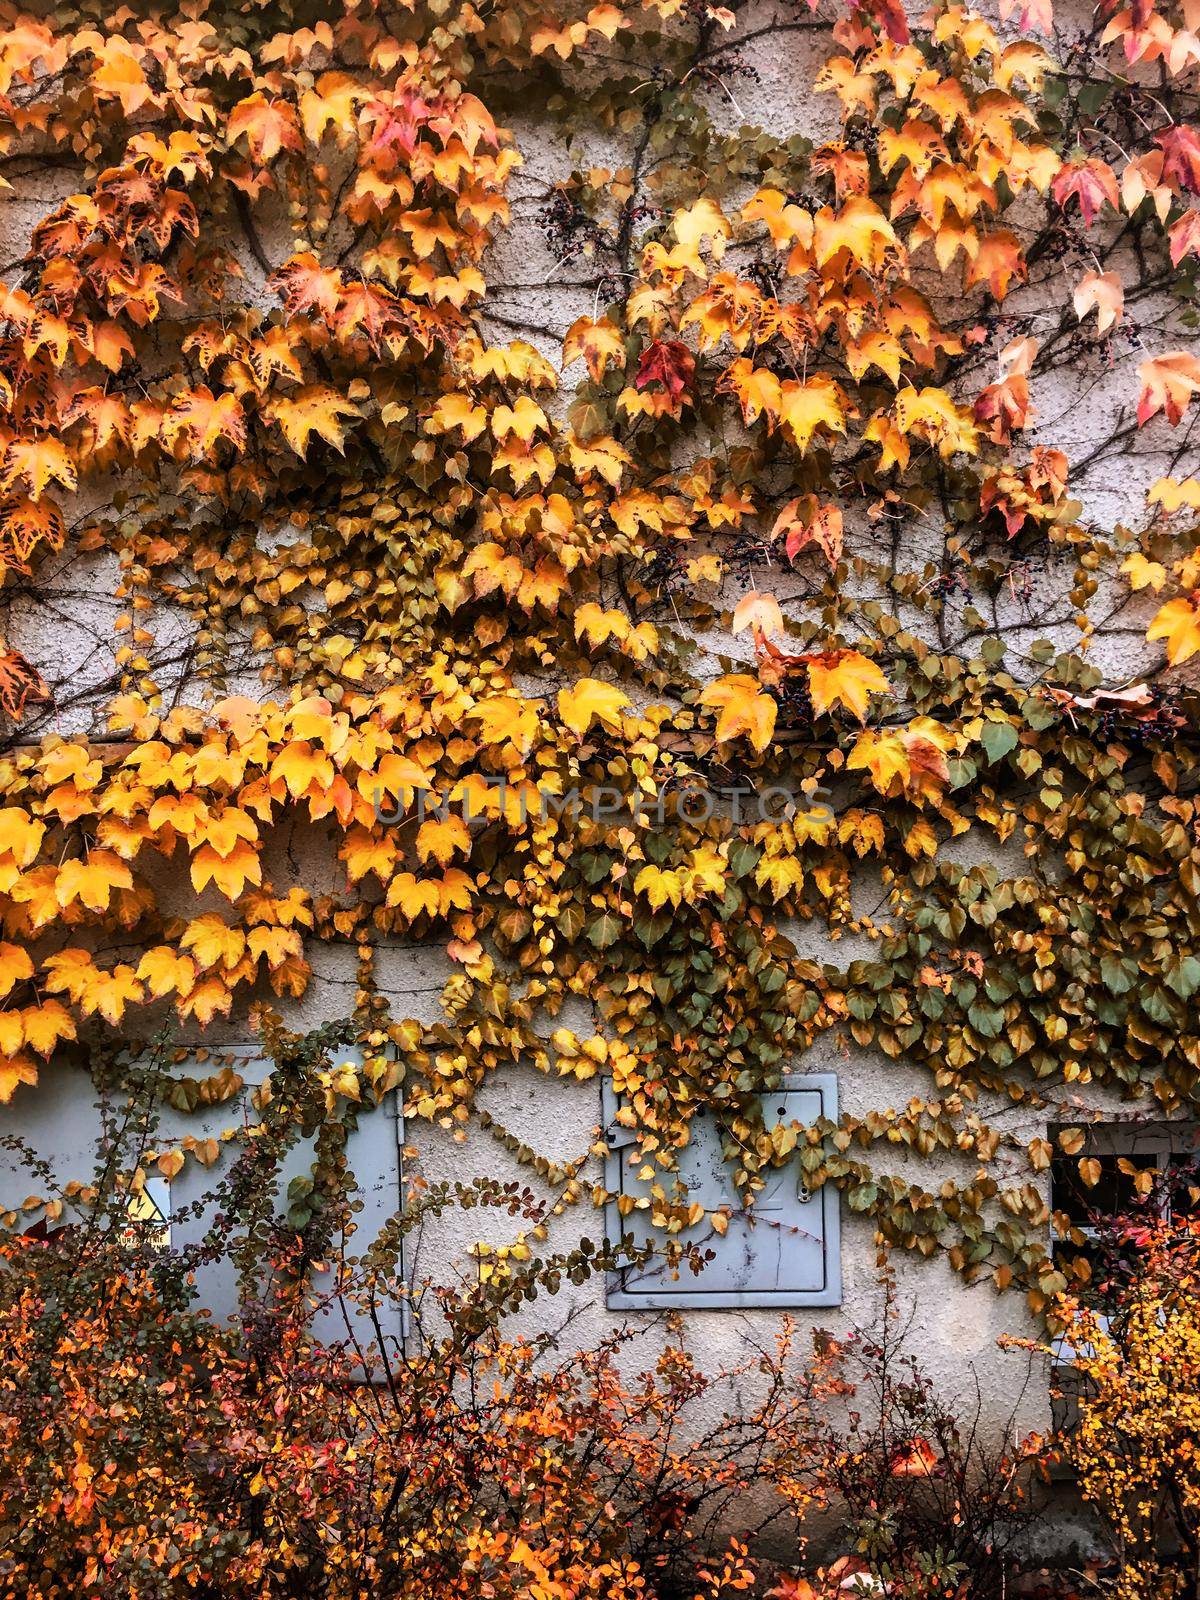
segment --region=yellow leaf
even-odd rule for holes
[[[235,967],[245,954],[245,935],[242,929],[228,926],[219,914],[207,913],[189,923],[179,941],[181,949],[191,951],[200,969],[206,970],[222,966],[228,969]]]
[[[17,982],[32,977],[34,970],[31,958],[23,947],[8,943],[0,943],[0,999],[6,998]]]
[[[728,742],[745,733],[756,750],[761,751],[769,744],[774,731],[778,703],[769,695],[763,692],[757,679],[747,674],[725,675],[705,688],[700,697],[700,704],[720,709],[714,734],[718,742]]]
[[[688,209],[677,211],[672,220],[672,228],[679,247],[671,253],[672,263],[689,268],[696,276],[707,277],[707,269],[699,253],[699,245],[707,237],[712,258],[717,263],[723,257],[726,243],[732,236],[731,225],[722,212],[710,198],[703,196]]]
[[[25,1008],[22,1013],[22,1027],[25,1044],[48,1060],[60,1040],[72,1040],[76,1038],[76,1030],[74,1022],[64,1007],[58,1001],[48,1000],[40,1006]]]
[[[152,997],[160,998],[171,992],[188,993],[196,982],[196,966],[192,959],[165,945],[160,945],[146,951],[142,957],[137,970],[138,979],[146,983]]]
[[[212,881],[229,900],[236,900],[241,894],[247,881],[259,886],[262,881],[261,863],[256,849],[249,843],[242,842],[224,858],[210,845],[206,844],[192,857],[190,871],[192,884],[198,894]]]
[[[797,449],[805,453],[817,428],[823,428],[835,434],[844,434],[846,430],[847,399],[837,382],[823,375],[817,375],[803,382],[788,380],[782,384],[780,396],[780,419]]]
[[[560,718],[568,728],[580,735],[586,733],[594,718],[615,731],[620,728],[620,712],[630,704],[628,696],[615,686],[593,678],[582,678],[569,688],[558,691],[557,703]]]
[[[1150,624],[1146,637],[1149,642],[1161,638],[1166,639],[1167,659],[1172,666],[1187,660],[1200,649],[1200,611],[1191,597],[1179,597],[1167,602],[1158,612]]]
[[[264,415],[278,423],[292,450],[303,459],[311,437],[314,432],[341,453],[344,447],[344,419],[359,418],[360,412],[340,391],[326,385],[311,385],[300,389],[290,396],[275,398],[263,407]]]
[[[460,816],[450,816],[443,820],[428,820],[422,824],[417,833],[415,842],[418,858],[425,863],[432,857],[443,867],[447,864],[457,850],[466,855],[470,854],[471,838],[466,822]]]
[[[653,910],[657,911],[669,900],[673,905],[679,906],[682,895],[682,886],[679,873],[674,871],[666,871],[654,866],[646,866],[638,874],[634,882],[634,891],[647,896]]]
[[[1185,506],[1191,509],[1200,509],[1200,479],[1190,478],[1181,481],[1163,477],[1156,480],[1147,493],[1148,504],[1161,504],[1165,514],[1170,515]]]
[[[1167,580],[1167,571],[1162,564],[1148,559],[1140,550],[1129,555],[1121,565],[1120,571],[1128,576],[1131,587],[1135,592],[1149,586],[1157,593],[1162,589]]]
[[[91,910],[101,912],[107,910],[113,889],[131,887],[133,880],[128,866],[112,851],[97,849],[88,852],[86,859],[66,861],[59,869],[55,889],[56,898],[64,910],[78,900]]]
[[[815,712],[825,713],[838,703],[845,705],[860,721],[864,721],[871,693],[888,692],[890,684],[876,663],[855,650],[837,650],[810,658],[807,664],[810,691]]]
[[[747,628],[752,628],[756,636],[770,637],[783,632],[783,617],[777,600],[774,595],[751,590],[739,602],[733,611],[731,631],[736,636]]]

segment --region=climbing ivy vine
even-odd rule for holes
[[[890,0],[714,6],[695,0],[541,7],[530,0],[190,0],[182,5],[0,7],[0,142],[9,246],[0,311],[0,551],[9,622],[0,667],[7,736],[0,764],[0,1088],[17,1124],[47,1058],[153,1029],[164,1012],[200,1029],[306,992],[316,940],[353,946],[364,1066],[328,1078],[329,1105],[402,1095],[406,1116],[464,1126],[487,1075],[508,1063],[613,1084],[659,1188],[646,1203],[676,1237],[705,1218],[669,1176],[698,1108],[717,1112],[742,1193],[798,1147],[809,1184],[836,1183],[885,1239],[1026,1290],[1036,1310],[1066,1282],[1046,1250],[1048,1139],[1009,1132],[1006,1106],[1074,1124],[1056,1137],[1078,1155],[1089,1087],[1121,1091],[1162,1117],[1194,1112],[1200,1073],[1197,704],[1185,664],[1200,648],[1194,328],[1200,192],[1196,7],[1136,3],[1065,21],[1043,0],[988,16],[940,2],[920,20]],[[758,1098],[824,1034],[921,1070],[924,1094],[809,1129],[763,1127]],[[435,1027],[398,1014],[374,976],[377,949],[398,938],[437,946],[455,963]],[[1090,446],[1073,461],[1054,439],[1053,407],[1100,389]],[[583,1167],[558,1168],[484,1115],[480,1120],[574,1200],[590,1198]],[[739,102],[764,102],[763,63],[783,63],[800,92],[756,127]],[[1144,511],[1115,526],[1096,485],[1148,487]],[[65,663],[59,630],[99,615],[87,658]],[[314,894],[296,851],[337,860],[336,891]],[[591,1034],[560,1024],[571,998],[593,1007]]]

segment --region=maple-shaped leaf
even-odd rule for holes
[[[823,268],[843,252],[866,271],[874,273],[881,269],[888,251],[901,251],[899,240],[888,218],[873,201],[864,196],[851,196],[837,212],[824,206],[814,218],[814,247],[817,266]]]
[[[1161,504],[1164,514],[1170,515],[1184,506],[1194,509],[1200,509],[1200,480],[1193,478],[1178,480],[1164,477],[1156,480],[1147,492],[1147,501],[1150,505]]]
[[[688,391],[694,379],[695,359],[688,347],[679,341],[654,340],[643,352],[636,370],[634,382],[636,389],[642,390],[652,383],[662,384],[674,404]]]
[[[207,843],[193,855],[190,868],[191,881],[197,893],[201,893],[211,881],[231,902],[240,896],[247,882],[259,885],[262,880],[262,867],[258,851],[249,843],[243,842],[223,855],[211,845]]]
[[[34,972],[33,963],[27,951],[21,946],[9,943],[0,942],[0,999],[6,998],[18,982],[31,978]]]
[[[1147,587],[1152,588],[1156,594],[1165,586],[1168,574],[1165,567],[1160,563],[1150,560],[1140,551],[1136,551],[1125,558],[1119,569],[1129,580],[1131,589],[1135,592]]]
[[[176,455],[182,450],[194,457],[211,457],[220,441],[225,440],[237,449],[244,447],[246,436],[246,422],[244,410],[236,395],[226,392],[216,395],[205,385],[177,397],[162,423],[162,436]]]
[[[204,1028],[219,1013],[228,1015],[231,1009],[232,994],[227,984],[219,976],[209,975],[197,983],[185,994],[181,993],[176,1003],[176,1010],[182,1020],[193,1018]]]
[[[1170,665],[1179,665],[1200,651],[1200,591],[1191,595],[1170,600],[1159,610],[1151,622],[1146,634],[1147,642],[1162,638],[1166,641],[1167,658]]]
[[[0,1104],[9,1104],[17,1088],[21,1085],[31,1086],[38,1082],[38,1067],[32,1058],[22,1052],[11,1056],[0,1056]]]
[[[291,316],[314,310],[327,321],[335,317],[343,289],[340,272],[322,267],[317,257],[309,251],[290,259],[268,279],[268,286],[281,296],[286,310]]]
[[[333,325],[337,338],[344,340],[356,333],[363,333],[377,352],[385,345],[395,351],[401,334],[408,324],[408,320],[395,296],[385,289],[360,279],[353,279],[343,284]]]
[[[1182,124],[1175,124],[1155,135],[1155,142],[1163,153],[1163,177],[1176,182],[1185,190],[1194,194],[1200,194],[1200,132],[1195,128]]]
[[[864,721],[871,694],[889,692],[890,684],[876,663],[856,650],[839,649],[806,656],[809,686],[814,709],[818,714],[829,711],[835,704],[844,704],[860,721]]]
[[[630,704],[629,697],[614,685],[592,678],[583,678],[568,688],[559,690],[557,700],[559,714],[564,724],[574,732],[581,735],[587,731],[594,719],[613,729],[620,729],[620,712]]]
[[[596,321],[584,315],[574,322],[565,336],[563,354],[563,366],[568,366],[582,358],[593,381],[599,383],[610,361],[624,366],[625,343],[622,331],[606,317]]]
[[[773,735],[778,709],[775,699],[764,692],[758,679],[748,674],[733,674],[725,676],[706,686],[700,696],[700,704],[718,709],[715,737],[719,743],[727,743],[744,733],[758,752],[765,750]]]
[[[1168,232],[1170,258],[1173,266],[1177,266],[1189,254],[1200,257],[1200,210],[1190,209],[1173,224]]]
[[[846,394],[836,382],[821,373],[802,381],[788,380],[782,384],[780,395],[780,420],[798,450],[806,453],[816,430],[823,429],[835,434],[844,434],[850,405]]]
[[[1138,364],[1138,375],[1142,386],[1137,411],[1137,424],[1142,426],[1160,411],[1165,411],[1169,423],[1173,426],[1179,423],[1193,395],[1200,391],[1200,359],[1188,351],[1173,351]]]
[[[169,946],[163,945],[146,950],[142,956],[137,971],[138,980],[145,983],[152,997],[161,998],[170,993],[188,994],[195,985],[197,973],[196,963],[187,955],[181,953]]]
[[[937,446],[942,459],[948,459],[956,453],[976,454],[978,450],[978,431],[971,411],[958,405],[942,387],[931,386],[918,390],[910,386],[900,390],[896,397],[894,410],[897,427],[905,434],[915,432]]]
[[[916,796],[936,796],[950,777],[946,751],[954,746],[954,736],[931,718],[917,718],[908,728],[882,730],[866,729],[859,737],[847,761],[847,770],[868,770],[875,788],[885,795],[897,784],[901,790],[908,790]]]
[[[118,99],[125,115],[131,116],[153,97],[149,82],[132,46],[117,33],[106,38],[96,35],[96,57],[90,78],[90,87],[98,100]]]
[[[710,197],[702,196],[689,208],[676,211],[672,219],[672,228],[678,247],[671,253],[673,263],[686,267],[699,277],[707,277],[707,268],[699,252],[701,243],[706,240],[713,260],[718,262],[722,259],[727,241],[732,235],[732,227],[722,211]]]
[[[325,72],[317,79],[315,84],[301,96],[299,106],[305,134],[310,144],[319,146],[327,128],[331,127],[338,144],[347,144],[355,136],[357,107],[369,96],[367,90],[349,74],[341,72]]]
[[[39,438],[14,438],[8,445],[3,458],[4,488],[9,491],[23,484],[35,502],[41,498],[49,482],[56,481],[69,491],[77,487],[76,468],[65,446],[59,439],[44,436]]]
[[[91,849],[84,858],[66,860],[58,869],[54,892],[61,907],[66,908],[78,901],[95,912],[104,912],[108,907],[114,889],[131,887],[133,882],[129,867],[112,851],[104,849]]]
[[[284,149],[298,152],[303,149],[303,141],[295,108],[281,99],[270,99],[261,92],[257,92],[237,103],[229,113],[226,123],[226,134],[231,143],[244,136],[252,158],[257,163],[269,163]]]
[[[179,940],[181,950],[190,951],[198,967],[204,972],[220,967],[230,972],[244,958],[246,943],[245,933],[241,928],[231,927],[217,913],[206,913],[189,923]]]
[[[999,0],[999,8],[1001,17],[1006,20],[1018,9],[1020,28],[1025,31],[1035,27],[1049,36],[1053,25],[1053,9],[1052,0]]]
[[[1013,431],[1023,429],[1037,413],[1030,403],[1028,380],[1023,374],[1014,373],[997,383],[986,386],[976,398],[974,409],[975,419],[982,424],[991,423],[987,436],[994,442],[1001,445],[1009,442]]]
[[[748,628],[752,628],[756,638],[769,637],[783,632],[783,619],[777,599],[771,594],[750,591],[737,603],[732,616],[731,631],[736,636]]]
[[[1074,291],[1073,304],[1077,316],[1081,322],[1092,310],[1097,310],[1097,334],[1103,335],[1120,320],[1124,305],[1124,289],[1118,273],[1111,272],[1090,272],[1080,280]]]
[[[356,406],[337,390],[327,385],[310,385],[295,391],[292,395],[276,397],[263,407],[264,414],[278,423],[293,451],[304,459],[312,434],[317,434],[340,453],[344,450],[346,420],[359,418],[361,414]]]
[[[1052,194],[1064,210],[1071,198],[1077,199],[1085,226],[1089,226],[1106,201],[1117,211],[1121,202],[1115,175],[1110,165],[1100,158],[1090,158],[1085,160],[1065,163],[1052,183]]]
[[[821,504],[815,495],[805,495],[792,500],[782,508],[772,528],[770,537],[773,541],[785,536],[785,552],[789,560],[794,562],[798,555],[811,544],[819,546],[833,571],[841,558],[843,543],[843,517],[839,508],[831,504]]]
[[[52,697],[43,677],[19,652],[5,647],[0,640],[0,707],[12,722],[20,721],[29,702],[49,702]]]
[[[465,855],[469,855],[471,847],[471,836],[467,824],[462,817],[453,815],[443,819],[431,819],[422,823],[417,832],[415,846],[418,859],[425,864],[432,858],[441,866],[447,866],[455,852],[461,851]]]
[[[37,548],[43,544],[56,551],[62,548],[66,533],[65,522],[59,505],[48,497],[36,500],[21,496],[0,501],[0,563],[19,571],[26,571],[31,557]]]
[[[488,414],[485,407],[474,402],[468,394],[459,391],[441,396],[425,421],[427,431],[439,434],[461,429],[463,443],[470,443],[480,435],[488,425]]]
[[[76,1026],[68,1011],[59,1001],[48,1000],[38,1006],[24,1008],[21,1014],[23,1039],[26,1046],[47,1059],[53,1054],[60,1042],[74,1040],[77,1036]]]

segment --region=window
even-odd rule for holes
[[[244,1081],[244,1088],[232,1099],[188,1113],[160,1105],[155,1147],[163,1151],[188,1138],[217,1140],[216,1162],[207,1167],[191,1157],[169,1183],[151,1164],[144,1195],[131,1199],[139,1219],[162,1222],[156,1234],[159,1247],[180,1250],[203,1244],[219,1207],[214,1193],[243,1147],[239,1141],[221,1141],[220,1135],[255,1115],[243,1102],[271,1069],[253,1045],[215,1049],[203,1064],[184,1062],[171,1068],[172,1077],[207,1077],[227,1061]],[[52,1180],[42,1181],[11,1152],[0,1152],[0,1203],[18,1212],[32,1185],[45,1196],[72,1179],[86,1179],[94,1172],[103,1127],[120,1123],[120,1100],[102,1100],[87,1073],[51,1064],[43,1074],[44,1091],[23,1108],[22,1136]],[[395,1095],[380,1108],[364,1113],[348,1140],[347,1159],[357,1187],[356,1232],[335,1245],[327,1266],[312,1273],[312,1288],[317,1297],[333,1286],[340,1261],[363,1254],[389,1218],[399,1212],[402,1202],[401,1148],[403,1132]],[[221,1320],[237,1315],[239,1304],[236,1268],[229,1259],[201,1259],[195,1274],[199,1302]],[[301,1138],[288,1150],[279,1175],[278,1213],[287,1212],[289,1185],[308,1177],[314,1156],[313,1140]],[[348,1330],[342,1308],[333,1303],[320,1311],[314,1327],[331,1342],[345,1339],[349,1330],[364,1343],[377,1336],[365,1312]],[[379,1308],[384,1334],[399,1338],[404,1332],[403,1307],[389,1301]],[[349,1047],[335,1054],[334,1063],[361,1063],[361,1053]]]
[[[750,1210],[742,1208],[723,1155],[721,1129],[711,1110],[705,1108],[692,1120],[689,1144],[679,1155],[679,1171],[691,1197],[710,1211],[727,1205],[732,1215],[724,1237],[703,1222],[680,1237],[712,1255],[698,1275],[684,1266],[674,1278],[670,1267],[659,1260],[623,1268],[609,1279],[607,1305],[631,1310],[830,1306],[841,1303],[839,1194],[831,1183],[810,1194],[805,1187],[798,1153],[772,1173]],[[779,1089],[762,1096],[765,1123],[792,1122],[803,1124],[837,1116],[837,1091],[835,1075],[785,1076]],[[619,1101],[606,1083],[603,1104],[607,1143],[606,1188],[618,1197],[645,1195],[650,1188],[628,1161],[634,1136],[616,1120]],[[625,1239],[635,1247],[652,1245],[660,1236],[645,1211],[633,1211],[623,1219],[618,1198],[609,1202],[605,1227],[611,1244]]]
[[[1194,1169],[1200,1176],[1200,1128],[1179,1124],[1106,1124],[1086,1129],[1084,1148],[1068,1156],[1059,1149],[1056,1129],[1052,1131],[1055,1153],[1051,1164],[1052,1248],[1054,1257],[1076,1284],[1079,1278],[1069,1270],[1072,1262],[1083,1259],[1091,1270],[1098,1295],[1104,1250],[1102,1242],[1111,1221],[1152,1203],[1159,1213],[1192,1209],[1187,1178]],[[1088,1184],[1080,1170],[1080,1160],[1092,1161],[1093,1183]]]
[[[1098,1321],[1104,1326],[1104,1279],[1121,1257],[1114,1257],[1115,1241],[1106,1239],[1111,1222],[1149,1204],[1158,1215],[1190,1211],[1193,1206],[1192,1183],[1200,1183],[1200,1128],[1179,1124],[1106,1124],[1086,1129],[1084,1146],[1070,1156],[1058,1149],[1058,1129],[1050,1130],[1055,1151],[1051,1166],[1052,1254],[1077,1290],[1080,1286],[1077,1262],[1084,1261],[1091,1276],[1082,1287],[1096,1305]],[[1076,1351],[1062,1335],[1054,1345],[1055,1374],[1052,1421],[1055,1432],[1069,1433],[1077,1420],[1082,1378],[1074,1369]],[[1086,1183],[1078,1165],[1083,1158],[1095,1162],[1093,1184]]]
[[[378,1109],[365,1112],[347,1142],[347,1160],[361,1203],[353,1236],[335,1243],[328,1265],[312,1271],[310,1281],[315,1297],[332,1292],[341,1261],[364,1253],[389,1218],[395,1215],[402,1203],[401,1145],[403,1137],[397,1098],[393,1095]],[[219,1209],[213,1192],[243,1147],[236,1141],[221,1143],[218,1158],[211,1167],[190,1158],[170,1183],[171,1246],[177,1250],[203,1243]],[[232,1064],[245,1083],[239,1097],[186,1115],[164,1111],[160,1128],[160,1144],[172,1137],[214,1138],[254,1114],[244,1101],[269,1073],[271,1065],[250,1046],[220,1055],[238,1057]],[[239,1303],[236,1264],[224,1256],[203,1264],[196,1275],[202,1303],[220,1319],[236,1315]],[[313,1325],[316,1332],[333,1343],[350,1335],[368,1342],[376,1335],[366,1312],[356,1314],[347,1325],[345,1309],[335,1302],[321,1308]],[[290,1186],[309,1177],[315,1153],[313,1139],[300,1137],[286,1153],[279,1174],[278,1213],[287,1212]],[[402,1308],[389,1301],[378,1308],[385,1335],[402,1337]],[[347,1046],[334,1055],[333,1064],[361,1064],[361,1052]]]

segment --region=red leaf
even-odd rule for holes
[[[641,390],[653,382],[661,383],[667,390],[673,402],[677,402],[693,381],[695,368],[694,356],[687,346],[678,341],[656,340],[647,347],[642,354],[634,379],[636,389]]]
[[[1191,127],[1175,125],[1156,135],[1155,140],[1163,152],[1163,177],[1169,180],[1173,179],[1186,190],[1194,194],[1200,194],[1200,135]]]

